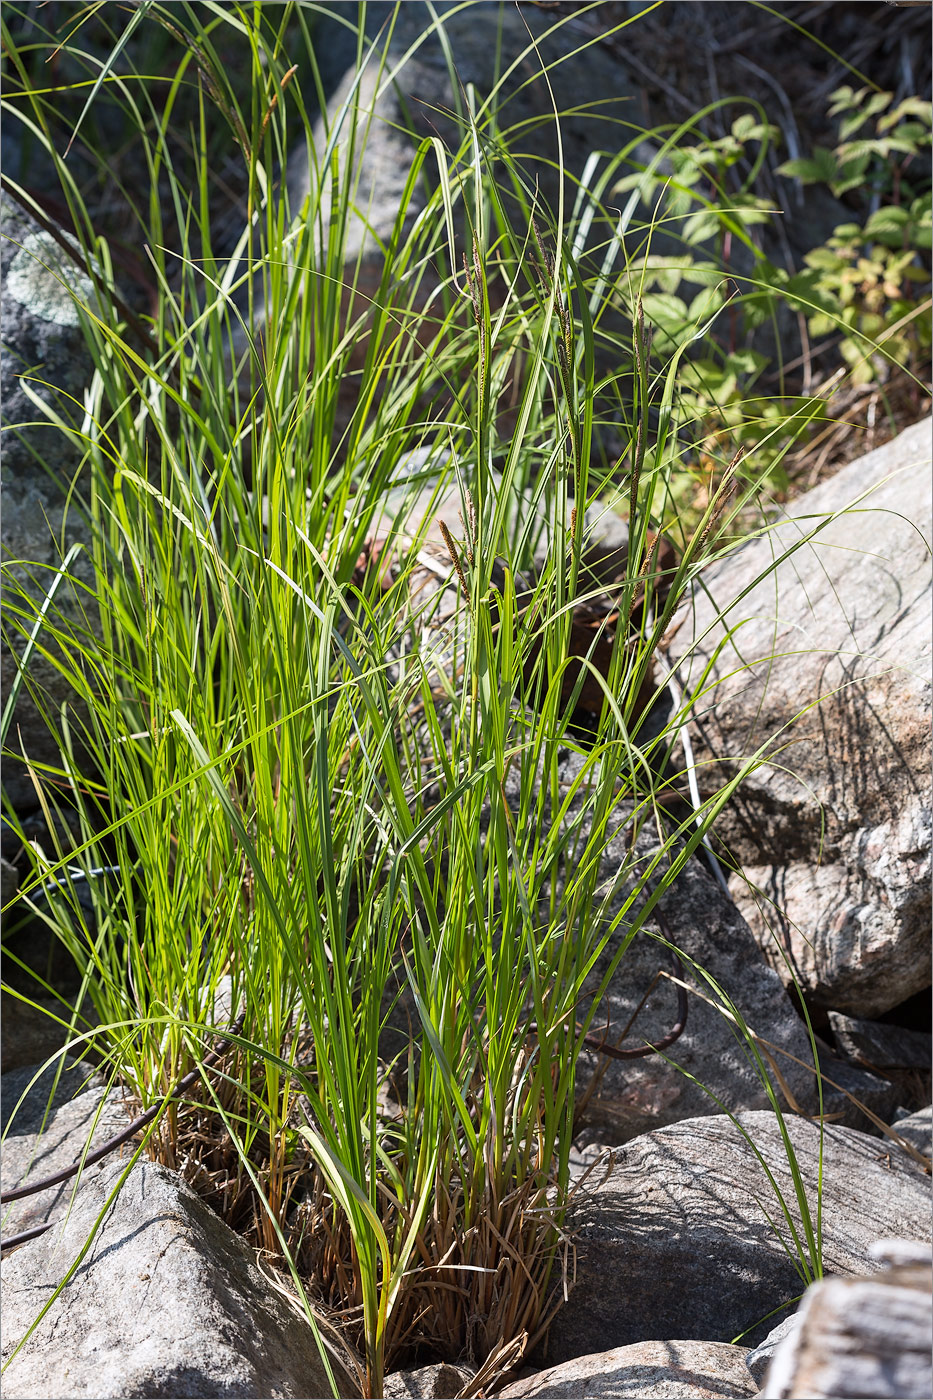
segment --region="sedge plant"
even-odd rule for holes
[[[760,752],[751,756],[687,822],[672,821],[662,802],[675,737],[696,695],[685,695],[659,732],[647,722],[657,650],[678,604],[756,492],[737,455],[726,460],[665,575],[659,563],[659,525],[669,521],[682,467],[674,427],[689,338],[658,352],[624,245],[627,229],[601,205],[613,173],[576,181],[572,208],[543,209],[509,152],[507,106],[465,95],[463,145],[420,142],[388,242],[347,262],[368,118],[351,93],[317,140],[294,67],[314,68],[314,6],[145,5],[131,19],[168,35],[177,60],[159,88],[134,58],[129,29],[104,61],[74,33],[68,53],[95,92],[113,93],[146,161],[146,190],[122,190],[144,234],[155,304],[148,321],[125,313],[106,240],[97,236],[55,130],[55,94],[35,86],[28,55],[6,31],[10,110],[53,164],[75,228],[74,256],[95,283],[95,302],[79,304],[94,373],[69,434],[84,463],[70,509],[86,513],[85,572],[68,553],[35,593],[10,576],[4,626],[22,654],[15,696],[27,691],[60,742],[60,764],[37,765],[17,749],[5,710],[5,758],[29,765],[49,832],[78,830],[72,844],[27,844],[32,866],[12,914],[42,919],[78,965],[81,991],[60,1013],[73,1045],[104,1060],[144,1107],[159,1102],[222,1034],[232,1043],[222,1072],[160,1113],[146,1148],[184,1173],[231,1224],[276,1258],[310,1314],[340,1335],[343,1361],[362,1395],[380,1396],[386,1368],[408,1356],[466,1356],[489,1384],[540,1334],[560,1293],[578,1057],[609,978]],[[574,607],[603,590],[588,573],[588,506],[612,494],[624,497],[631,543],[612,598],[620,624],[607,668],[572,650]],[[241,165],[246,225],[231,247],[217,247],[214,180],[218,121]],[[358,26],[358,67],[389,85],[400,58]],[[308,194],[299,208],[278,178],[297,135],[308,144]],[[73,697],[63,714],[51,708],[32,670],[40,657]],[[799,1182],[807,1271],[819,1272],[819,1235]],[[633,855],[606,882],[602,853],[623,827]],[[578,701],[590,676],[603,698],[581,731]],[[440,531],[412,504],[427,483],[442,513]],[[237,44],[250,74],[244,91],[220,55]],[[490,172],[483,148],[492,129],[504,171]],[[437,588],[412,586],[427,552]],[[620,926],[626,931],[607,969],[599,959]],[[94,916],[68,880],[83,871]],[[707,308],[692,340],[707,335],[718,310]],[[623,454],[601,449],[611,422]]]

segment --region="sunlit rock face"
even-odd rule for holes
[[[929,985],[931,778],[929,760],[931,609],[929,537],[931,532],[930,422],[926,419],[797,500],[772,529],[705,573],[670,648],[681,685],[689,690],[712,662],[707,687],[695,710],[700,782],[710,788],[775,736],[764,763],[750,775],[716,829],[758,893],[736,878],[734,896],[767,955],[785,981],[794,975],[815,1004],[858,1016],[878,1016]]]

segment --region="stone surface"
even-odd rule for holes
[[[57,1065],[45,1069],[35,1064],[6,1072],[0,1080],[4,1139],[0,1167],[0,1185],[4,1191],[38,1180],[71,1166],[82,1154],[89,1141],[94,1149],[125,1127],[129,1121],[119,1089],[110,1090],[90,1066],[69,1061],[55,1084]],[[71,1180],[3,1207],[3,1234],[18,1233],[63,1215],[75,1183]]]
[[[43,420],[43,412],[26,394],[27,383],[43,404],[70,425],[80,427],[85,391],[94,371],[74,299],[93,303],[94,293],[89,278],[74,265],[55,241],[5,196],[0,196],[0,274],[4,280],[0,309],[0,396],[3,424],[2,484],[3,490],[2,559],[9,572],[5,583],[6,617],[16,655],[22,655],[24,639],[16,634],[10,607],[18,586],[36,600],[46,595],[70,545],[89,540],[89,530],[77,503],[65,498],[80,468],[82,451],[66,433]],[[21,690],[7,744],[39,762],[61,765],[57,745],[25,689]],[[34,653],[29,672],[31,681],[42,688],[55,711],[73,693],[49,662]],[[21,765],[9,760],[4,765],[3,783],[17,813],[36,806],[34,787]],[[69,617],[83,616],[88,608],[64,585],[56,595],[57,606]],[[7,696],[18,669],[6,642],[0,654],[0,685]],[[85,582],[91,577],[88,562],[78,557],[71,571]]]
[[[15,897],[19,884],[19,875],[13,864],[4,858],[0,856],[0,907],[4,906]]]
[[[695,963],[730,999],[752,1031],[770,1045],[773,1063],[802,1111],[816,1114],[818,1101],[812,1055],[805,1026],[796,1013],[777,974],[765,963],[750,930],[732,901],[697,859],[690,862],[660,905],[677,947],[684,953],[682,976],[696,991],[689,994],[686,1032],[663,1054],[619,1062],[585,1051],[578,1072],[578,1086],[585,1094],[588,1074],[600,1074],[597,1089],[587,1101],[580,1142],[618,1143],[655,1128],[695,1116],[768,1107],[768,1094],[744,1042],[739,1039],[708,981],[693,968]],[[609,986],[593,1027],[609,1041],[617,1040],[659,972],[674,970],[668,953],[654,938],[642,933],[630,944]],[[839,1061],[821,1053],[822,1073],[884,1118],[890,1117],[897,1103],[896,1090],[886,1081]],[[664,976],[657,983],[624,1044],[655,1043],[676,1023],[678,1012],[676,987]],[[824,1113],[841,1114],[850,1126],[868,1128],[868,1120],[845,1094],[824,1081]],[[626,859],[628,835],[624,830],[606,847],[600,874],[609,882]],[[614,934],[594,970],[594,980],[600,977],[625,934],[624,927]],[[771,1065],[770,1080],[784,1103],[781,1086]],[[622,891],[607,913],[612,916],[627,891]]]
[[[435,1364],[413,1369],[404,1369],[389,1373],[384,1379],[383,1393],[387,1400],[442,1400],[454,1400],[470,1382],[471,1374],[468,1370],[447,1364]]]
[[[696,1339],[757,1344],[775,1325],[774,1311],[792,1303],[804,1286],[768,1217],[790,1234],[776,1197],[754,1152],[730,1120],[721,1116],[690,1120],[650,1133],[618,1149],[608,1179],[598,1173],[578,1191],[565,1222],[577,1245],[576,1280],[566,1304],[556,1315],[545,1346],[530,1359],[539,1364],[555,1364],[608,1347],[686,1334]],[[928,1177],[903,1154],[887,1153],[876,1138],[831,1124],[824,1129],[822,1227],[824,1270],[841,1274],[867,1274],[876,1268],[868,1249],[880,1234],[924,1241],[929,1235],[930,1193]],[[770,1169],[800,1230],[792,1179],[775,1115],[767,1111],[737,1115]],[[791,1116],[785,1120],[812,1211],[815,1215],[820,1133],[811,1122]]]
[[[174,1173],[149,1163],[136,1163],[113,1204],[106,1204],[127,1164],[107,1160],[88,1172],[64,1226],[22,1247],[2,1262],[4,1360],[8,1360],[94,1230],[97,1215],[105,1210],[103,1221],[78,1269],[4,1373],[4,1396],[34,1400],[37,1396],[100,1397],[323,1397],[332,1393],[310,1326],[274,1290],[247,1245],[216,1217]],[[340,1394],[352,1394],[345,1376],[339,1384]]]
[[[700,778],[713,760],[718,782],[723,770],[780,732],[779,753],[750,776],[716,829],[763,899],[753,899],[737,879],[735,897],[770,960],[786,980],[790,966],[816,1004],[857,1016],[877,1016],[930,985],[930,789],[929,743],[931,608],[929,536],[931,532],[930,420],[923,421],[795,501],[782,522],[705,573],[670,648],[682,684],[689,694],[724,635],[724,625],[737,630],[713,663],[709,688],[694,714]],[[807,537],[819,523],[850,504],[854,506],[767,574],[773,559]]]
[[[837,1012],[829,1012],[829,1020],[837,1048],[852,1061],[880,1071],[888,1069],[916,1069],[929,1070],[933,1056],[933,1037],[930,1033],[910,1030],[881,1022],[849,1017]]]
[[[933,1391],[933,1294],[931,1290],[932,1250],[926,1248],[895,1251],[894,1266],[868,1279],[827,1279],[809,1288],[799,1310],[796,1327],[778,1345],[762,1391],[767,1400],[822,1400],[826,1397],[847,1397],[851,1400],[884,1400],[893,1396],[905,1400],[927,1400]]]
[[[536,1397],[558,1400],[587,1400],[610,1396],[634,1400],[716,1400],[720,1397],[755,1396],[757,1388],[745,1365],[746,1348],[712,1342],[680,1341],[647,1341],[577,1358],[515,1383],[500,1392],[504,1400],[532,1400]]]
[[[779,1344],[787,1337],[794,1333],[799,1326],[799,1314],[795,1313],[778,1324],[758,1346],[747,1354],[745,1360],[747,1367],[758,1387],[763,1384],[769,1367]]]
[[[930,1157],[933,1152],[933,1109],[929,1106],[914,1113],[895,1118],[891,1126],[919,1151]]]
[[[35,996],[29,991],[30,1001],[26,1002],[6,992],[0,993],[0,1062],[6,1072],[42,1063],[63,1047],[68,1039],[67,1027],[60,1024],[59,1018],[69,1016],[69,1009],[59,1001]]]
[[[361,213],[348,227],[345,258],[353,263],[364,250],[382,267],[377,239],[387,243],[401,208],[415,147],[425,137],[439,136],[452,156],[464,138],[464,95],[471,85],[475,91],[479,127],[488,134],[488,123],[480,109],[504,74],[497,96],[499,128],[521,127],[518,167],[527,191],[539,190],[544,204],[556,212],[560,183],[557,171],[559,152],[553,107],[562,113],[560,127],[565,168],[579,179],[592,152],[619,150],[619,125],[628,115],[637,89],[605,45],[591,45],[581,52],[581,36],[572,25],[555,25],[556,18],[524,5],[520,12],[487,0],[462,8],[443,0],[433,7],[444,30],[443,44],[427,4],[412,0],[398,9],[383,70],[373,61],[358,74],[354,53],[346,49],[347,69],[328,102],[329,122],[354,95],[364,123],[373,115],[363,150],[357,141],[354,169],[360,171],[356,202]],[[298,208],[308,188],[307,155],[298,148],[289,161],[288,176],[293,208]],[[373,39],[395,7],[383,3],[367,5],[366,34]],[[422,190],[414,189],[407,212],[409,228],[424,203]],[[326,147],[326,123],[320,122],[313,133],[317,151]],[[345,170],[348,151],[346,127],[336,146]],[[429,183],[437,179],[436,160],[432,155],[424,167]],[[575,186],[568,180],[566,197],[571,208]],[[579,110],[585,85],[587,110]],[[454,71],[452,76],[444,49],[448,48]]]

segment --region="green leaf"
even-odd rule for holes
[[[683,280],[688,285],[715,286],[722,282],[724,278],[722,266],[712,262],[704,261],[693,263],[684,271]]]
[[[727,376],[721,364],[707,358],[698,358],[685,363],[683,370],[684,382],[691,388],[713,393],[721,386]]]
[[[889,139],[892,149],[914,153],[924,149],[929,149],[930,143],[930,132],[922,123],[904,122],[897,127]]]
[[[643,308],[646,321],[676,337],[687,329],[688,314],[686,305],[683,300],[672,294],[658,292],[645,295],[642,300]]]
[[[722,290],[718,287],[704,287],[691,301],[688,314],[690,320],[695,323],[706,319],[723,306],[724,298]]]
[[[824,246],[812,250],[806,254],[804,261],[810,268],[836,271],[849,266],[848,262],[837,253],[828,247]],[[796,279],[790,279],[792,283]]]
[[[830,245],[834,247],[837,243],[842,245],[859,244],[864,241],[862,227],[854,222],[836,226]]]
[[[799,179],[807,184],[820,182],[828,183],[836,177],[838,164],[835,152],[824,147],[816,145],[810,158],[796,158],[783,163],[777,168],[777,174],[791,178]]]
[[[751,113],[743,113],[733,122],[731,129],[732,135],[738,142],[757,141],[776,141],[780,139],[780,132],[779,128],[769,123],[762,123]]]
[[[917,97],[907,97],[888,113],[879,119],[876,127],[880,134],[887,131],[908,116],[917,116],[921,128],[929,128],[933,123],[933,103]]]
[[[831,102],[828,111],[831,116],[837,115],[841,111],[847,110],[858,103],[869,89],[863,88],[857,93],[848,85],[844,85],[830,93]]]
[[[760,373],[769,363],[768,357],[754,349],[748,348],[734,351],[727,356],[725,364],[738,375],[752,376]]]
[[[633,272],[644,271],[644,288],[649,289],[654,285],[662,292],[675,293],[681,281],[692,266],[692,257],[688,253],[681,256],[666,256],[652,254],[640,261],[635,261],[631,264]]]
[[[928,214],[927,217],[916,222],[913,229],[912,237],[915,248],[927,251],[931,249],[931,228]]]
[[[704,243],[718,234],[722,226],[720,217],[717,213],[704,210],[691,215],[684,224],[683,236],[686,243],[691,246]]]
[[[872,157],[886,157],[891,147],[892,137],[878,140],[858,140],[847,143],[845,147],[838,150],[840,160],[838,178],[843,179],[858,168],[863,171],[867,169]]]
[[[889,246],[899,246],[903,239],[905,229],[910,221],[910,213],[900,206],[883,206],[874,212],[869,218],[864,227],[864,238],[869,239],[877,239]]]
[[[861,186],[864,182],[869,163],[869,156],[865,155],[855,160],[846,162],[840,169],[836,179],[830,182],[830,188],[833,194],[837,197],[851,189]]]
[[[787,283],[789,275],[786,269],[775,265],[767,259],[763,259],[757,263],[755,268],[756,280],[770,288],[783,288]]]
[[[845,142],[870,118],[887,107],[892,99],[893,94],[889,92],[873,93],[863,108],[859,111],[854,113],[840,124],[840,141]]]

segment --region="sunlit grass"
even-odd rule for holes
[[[310,7],[142,7],[132,23],[170,24],[188,36],[168,98],[154,103],[146,77],[86,67],[120,95],[145,157],[150,197],[137,203],[158,302],[141,335],[113,298],[111,261],[61,156],[55,164],[105,311],[81,308],[95,367],[79,432],[93,535],[93,583],[75,584],[88,625],[73,625],[55,601],[72,561],[49,581],[46,606],[12,587],[5,625],[35,654],[56,665],[89,715],[46,713],[62,744],[59,769],[34,774],[51,831],[57,802],[76,808],[82,836],[75,850],[29,848],[34,870],[20,894],[71,951],[85,980],[74,1023],[146,1107],[167,1093],[241,1013],[234,1056],[193,1103],[160,1116],[151,1149],[187,1174],[229,1221],[286,1264],[310,1311],[338,1323],[363,1394],[380,1395],[386,1366],[409,1354],[467,1355],[494,1376],[539,1332],[560,1273],[578,1056],[598,1007],[591,975],[612,934],[627,929],[600,990],[749,769],[765,757],[761,749],[686,823],[672,823],[664,807],[680,728],[708,682],[703,675],[656,733],[646,725],[644,699],[665,685],[658,644],[705,563],[730,547],[759,486],[730,449],[685,511],[682,379],[692,339],[655,349],[617,215],[601,205],[610,183],[580,184],[573,212],[537,208],[511,167],[511,203],[488,173],[479,136],[496,102],[466,124],[459,151],[425,140],[415,152],[408,186],[427,182],[427,206],[410,227],[401,208],[373,293],[361,293],[363,267],[343,261],[366,117],[350,100],[333,119],[324,153],[309,152],[311,196],[295,210],[278,178],[294,133],[312,133],[293,63],[313,53]],[[631,543],[611,598],[622,621],[606,671],[569,650],[574,606],[591,594],[585,506],[610,497],[625,504]],[[460,495],[433,556],[440,595],[460,600],[443,633],[411,587],[429,524],[400,504],[382,557],[371,549],[412,451],[427,450],[426,481]],[[241,158],[250,218],[232,254],[215,251],[212,173],[219,119]],[[26,65],[7,45],[24,89],[9,105],[55,153],[54,95],[28,92]],[[599,879],[600,857],[620,828],[653,836],[652,858],[624,861],[609,889]],[[819,1212],[795,1174],[803,1276],[819,1275]],[[92,870],[93,922],[64,886],[40,900],[40,887],[69,865]],[[234,31],[250,71],[248,107],[214,52]],[[173,132],[173,102],[199,77],[183,173]],[[576,705],[588,676],[604,696],[583,731]],[[656,542],[664,524],[677,549],[662,573]],[[697,321],[694,340],[712,332],[723,298]],[[780,1117],[780,1098],[760,1055],[758,1069]],[[561,775],[567,750],[580,759],[569,789]],[[610,424],[624,450],[605,451]]]

